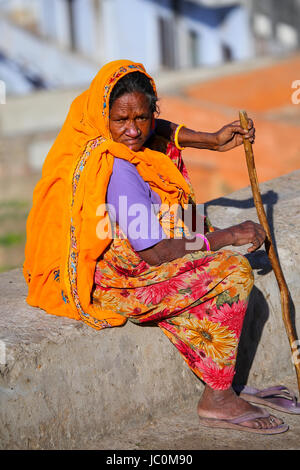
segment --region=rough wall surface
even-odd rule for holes
[[[168,339],[155,327],[141,327],[128,322],[124,327],[104,330],[98,332],[79,322],[49,315],[26,304],[26,289],[20,269],[0,274],[0,353],[0,449],[57,449],[84,448],[96,445],[103,436],[116,431],[145,424],[177,407],[195,407],[203,385],[190,371]],[[273,379],[278,383],[293,372],[289,347],[282,320],[278,287],[267,257],[262,249],[255,254],[247,255],[255,274],[255,287],[252,293],[242,335],[237,366],[236,382],[247,382],[256,385],[266,385]],[[300,260],[299,232],[300,228],[300,170],[261,185],[262,196],[284,273],[291,292],[292,308],[299,330],[299,319],[296,313],[300,306],[300,290],[299,286]],[[207,212],[215,226],[222,228],[248,219],[257,220],[250,188],[246,188],[207,204]]]

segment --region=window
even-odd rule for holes
[[[68,10],[69,22],[70,46],[72,50],[75,50],[76,48],[76,35],[74,17],[74,0],[67,0]]]
[[[188,34],[189,36],[188,43],[190,58],[190,64],[193,68],[199,65],[199,36],[196,31],[192,30],[190,30]]]
[[[232,54],[232,50],[231,49],[228,45],[223,43],[221,47],[222,47],[222,53],[224,62],[229,62],[233,60]]]
[[[160,50],[160,59],[161,65],[167,68],[175,68],[175,41],[173,23],[171,19],[164,18],[160,17],[159,20],[159,28]]]

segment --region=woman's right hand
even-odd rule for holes
[[[209,240],[212,251],[216,251],[230,245],[237,246],[245,245],[250,243],[253,245],[248,248],[248,252],[252,252],[258,249],[263,243],[266,237],[265,231],[261,225],[250,221],[244,221],[246,222],[224,229],[220,229],[205,234],[208,240]],[[188,241],[190,247],[193,245],[192,241],[185,238],[175,239],[170,239],[166,238],[155,245],[139,252],[140,257],[147,263],[150,265],[159,265],[163,263],[168,262],[181,257],[194,251],[198,251],[200,247],[192,247],[188,249],[186,245]],[[199,244],[199,238],[195,237],[194,241],[197,240],[197,244]],[[202,251],[205,251],[205,246],[203,243]]]
[[[253,245],[247,249],[248,252],[252,252],[258,249],[264,242],[266,238],[266,234],[265,231],[261,225],[252,221],[248,220],[242,223],[228,228],[232,234],[233,239],[232,246],[240,246],[245,245],[250,243]]]

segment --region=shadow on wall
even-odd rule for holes
[[[250,296],[248,308],[245,317],[239,344],[236,365],[236,373],[234,378],[233,385],[243,385],[247,384],[248,379],[250,372],[262,334],[264,326],[269,317],[269,307],[263,294],[256,286],[254,286]]]
[[[278,201],[278,193],[270,189],[269,191],[262,195],[261,194],[262,201],[264,205],[267,218],[270,229],[271,235],[276,253],[278,257],[278,255],[275,237],[274,232],[274,214],[273,207]],[[240,209],[245,209],[254,208],[254,201],[252,197],[244,200],[236,200],[225,197],[221,197],[221,198],[211,201],[205,204],[205,208],[207,213],[207,207],[212,206],[232,207]],[[263,263],[262,262],[263,266],[255,266],[255,269],[262,268],[259,272],[260,275],[266,274],[272,270],[270,263]],[[261,251],[254,253],[257,259],[257,255]],[[260,260],[256,259],[259,263]]]
[[[263,331],[264,326],[269,317],[269,306],[261,290],[254,286],[250,296],[248,308],[245,317],[239,344],[236,365],[236,372],[233,383],[234,386],[247,384],[249,375]],[[296,331],[295,322],[295,307],[290,295],[290,311],[292,324]]]
[[[236,367],[236,372],[234,384],[246,385],[252,365],[262,334],[264,326],[269,317],[269,307],[262,291],[254,286],[251,293],[240,339]],[[246,255],[252,269],[259,269],[258,274],[263,275],[273,270],[267,254],[263,249],[256,252]],[[290,316],[292,327],[296,333],[298,338],[296,326],[296,309],[290,292],[289,291],[290,309]],[[282,328],[284,328],[284,324],[282,321]]]

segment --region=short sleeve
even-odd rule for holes
[[[115,158],[114,160],[113,171],[108,185],[106,202],[108,205],[108,211],[112,223],[117,222],[128,239],[135,251],[140,251],[155,245],[166,237],[157,217],[161,203],[159,195],[152,191],[148,183],[144,181],[133,164],[123,159]]]

